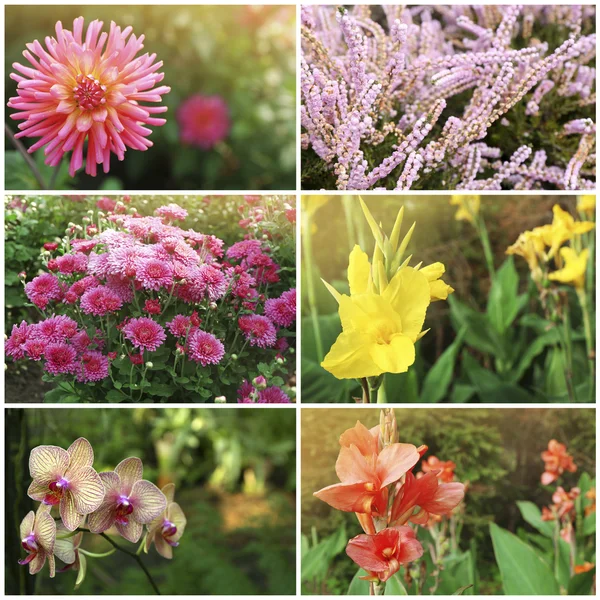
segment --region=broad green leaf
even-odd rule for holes
[[[408,595],[407,591],[401,580],[397,574],[394,574],[386,583],[385,591],[385,595],[398,596],[403,596]]]
[[[589,571],[574,575],[570,580],[568,586],[568,595],[588,595],[592,594],[595,573],[596,569],[594,568]]]
[[[411,368],[408,372],[397,374],[385,373],[385,394],[387,403],[402,403],[407,404],[419,402],[418,385],[418,379],[416,370]],[[378,395],[378,403],[380,399]]]
[[[517,504],[524,520],[539,531],[544,535],[551,538],[554,536],[554,531],[555,527],[553,522],[549,521],[543,521],[540,509],[532,502],[526,501],[517,501]]]
[[[511,375],[511,381],[517,383],[523,376],[535,358],[541,354],[547,346],[553,345],[557,343],[559,339],[558,333],[555,328],[554,328],[543,334],[540,334],[535,338],[527,346]]]
[[[503,334],[512,323],[516,317],[519,311],[523,308],[527,301],[527,295],[518,296],[518,291],[519,277],[514,265],[513,257],[509,257],[498,270],[494,279],[489,293],[487,307],[487,317],[498,333]]]
[[[444,595],[452,595],[460,588],[464,586],[469,589],[474,583],[474,563],[471,551],[461,553],[448,556],[444,560],[444,567],[441,573],[437,594]],[[474,594],[472,589],[465,593],[470,595]]]
[[[436,403],[446,398],[450,386],[452,382],[456,359],[466,333],[466,328],[461,330],[456,338],[441,355],[424,378],[420,396],[422,402]]]
[[[322,581],[325,577],[332,559],[343,551],[347,542],[347,535],[344,527],[341,527],[338,531],[324,539],[311,548],[308,549],[302,559],[302,568],[301,572],[303,581],[309,581],[313,580]]]
[[[474,386],[466,384],[454,384],[450,394],[450,401],[453,403],[465,403],[470,401],[472,397],[476,394],[477,390]]]
[[[584,518],[583,529],[583,534],[587,536],[588,535],[593,535],[596,531],[596,514],[597,513],[593,512]]]
[[[560,592],[558,584],[548,564],[528,545],[511,533],[491,523],[490,530],[495,555],[501,574],[504,592],[508,595],[558,595]]]
[[[347,595],[369,595],[370,585],[368,581],[362,580],[359,578],[368,574],[363,569],[359,569],[353,578],[348,589]],[[399,595],[408,595],[408,594],[402,582],[396,573],[386,583],[384,595],[398,596]]]

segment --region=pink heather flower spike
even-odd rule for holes
[[[165,496],[153,483],[142,479],[143,473],[143,465],[141,459],[134,457],[130,457],[120,462],[114,471],[100,473],[100,477],[104,486],[105,492],[104,500],[98,509],[88,517],[88,527],[92,533],[101,533],[115,525],[120,534],[126,539],[134,543],[138,541],[142,534],[144,524],[148,524],[165,510],[167,503]]]
[[[227,137],[230,129],[229,111],[224,100],[218,96],[203,96],[198,94],[190,97],[179,106],[176,117],[180,128],[180,137],[182,142],[208,150]]]
[[[28,490],[29,497],[48,506],[59,505],[59,511],[63,523],[70,532],[76,530],[84,517],[96,510],[103,500],[104,492],[101,479],[93,468],[94,453],[89,441],[84,438],[77,438],[67,450],[54,446],[38,446],[31,451],[29,462],[30,474],[33,480]]]
[[[49,565],[50,573],[50,577],[54,577],[55,573],[55,563],[54,556],[57,526],[55,522],[47,509],[41,504],[37,512],[30,511],[21,522],[20,527],[20,532],[21,544],[23,548],[28,554],[26,558],[18,561],[20,565],[28,564],[30,574],[33,575],[39,572],[43,567],[47,558]]]
[[[166,498],[167,504],[165,510],[148,525],[148,533],[145,540],[144,550],[147,554],[153,542],[158,552],[165,558],[172,559],[173,555],[173,548],[179,546],[179,541],[184,532],[186,524],[186,518],[180,506],[174,501],[175,487],[174,483],[169,483],[162,488],[162,492]]]
[[[127,148],[145,151],[153,144],[148,138],[152,131],[146,126],[161,126],[167,121],[152,115],[166,112],[166,106],[144,106],[140,103],[160,103],[163,95],[171,90],[166,86],[155,87],[165,76],[157,71],[162,67],[162,62],[155,62],[157,55],[148,53],[135,57],[143,47],[144,36],[135,37],[131,27],[122,28],[111,22],[109,32],[102,32],[103,22],[96,20],[92,21],[84,34],[84,18],[80,17],[73,21],[73,32],[64,29],[60,21],[56,23],[56,37],[45,37],[46,50],[36,39],[23,53],[31,66],[13,63],[16,72],[9,76],[17,82],[17,96],[10,99],[7,106],[18,111],[10,115],[12,119],[22,121],[15,137],[40,138],[27,151],[31,153],[45,146],[45,164],[56,167],[67,152],[72,151],[68,173],[73,177],[83,164],[85,142],[87,147],[85,172],[94,177],[97,173],[97,165],[102,165],[105,173],[109,172],[111,152],[123,161]]]

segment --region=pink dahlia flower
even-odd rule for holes
[[[86,351],[81,358],[81,364],[78,370],[77,377],[78,381],[85,383],[95,381],[99,381],[109,376],[109,362],[107,357],[98,351]]]
[[[180,129],[180,137],[182,142],[208,150],[227,137],[230,129],[229,111],[225,102],[220,96],[210,96],[194,95],[183,102],[179,107],[177,113],[177,119]]]
[[[189,336],[188,343],[188,354],[190,358],[204,367],[210,364],[218,364],[224,356],[225,351],[222,342],[212,334],[199,330],[197,330]]]
[[[258,315],[244,315],[239,318],[238,323],[241,330],[244,336],[252,346],[257,346],[263,348],[272,347],[277,343],[276,329],[270,320],[266,317]]]
[[[101,316],[118,311],[122,306],[123,303],[121,298],[116,292],[105,286],[100,286],[85,290],[80,303],[82,311],[86,314],[91,314],[97,316]]]
[[[46,165],[57,166],[65,153],[72,151],[69,170],[71,177],[83,166],[84,146],[87,141],[86,172],[94,177],[97,173],[97,165],[101,164],[105,173],[109,172],[111,152],[123,161],[127,149],[145,150],[153,145],[148,137],[152,132],[147,126],[161,126],[167,121],[153,116],[168,109],[162,106],[142,106],[141,102],[159,103],[170,88],[166,86],[155,87],[165,76],[158,72],[163,62],[155,62],[156,55],[148,53],[135,57],[143,47],[144,36],[136,37],[129,26],[123,29],[112,22],[108,33],[102,31],[103,22],[95,20],[90,23],[85,33],[83,16],[73,21],[73,31],[65,30],[59,20],[56,25],[56,38],[45,37],[46,50],[37,40],[27,46],[24,55],[31,65],[12,64],[16,72],[9,76],[18,83],[16,97],[10,99],[8,106],[18,112],[12,114],[11,118],[22,121],[17,137],[40,138],[28,149],[30,153],[45,146]]]
[[[163,327],[150,318],[146,317],[142,317],[132,319],[124,326],[122,331],[125,337],[132,343],[134,347],[139,348],[143,350],[156,351],[166,339],[166,335]]]
[[[104,486],[105,494],[104,499],[98,509],[88,517],[87,525],[92,533],[101,533],[115,525],[120,534],[126,539],[134,543],[139,540],[142,534],[144,524],[149,524],[164,511],[167,505],[167,500],[162,492],[152,483],[143,479],[143,464],[139,458],[132,457],[124,460],[118,464],[114,471],[99,473],[100,477]]]

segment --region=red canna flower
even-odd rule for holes
[[[368,576],[361,578],[373,581],[379,580],[385,582],[397,572],[402,564],[412,562],[423,556],[423,549],[414,532],[410,527],[389,527],[373,535],[361,534],[350,540],[346,548],[346,552],[351,559],[368,573]]]
[[[424,474],[434,470],[438,471],[438,479],[445,483],[451,483],[454,479],[454,471],[456,468],[456,464],[452,461],[442,461],[434,455],[430,455],[426,460],[422,461],[422,470]]]
[[[430,515],[440,515],[449,514],[460,502],[464,496],[464,483],[439,483],[437,471],[432,471],[418,479],[410,472],[406,475],[405,483],[397,493],[392,508],[390,522],[396,525],[403,525],[410,520],[414,523],[423,525],[427,523]],[[420,509],[417,513],[413,512],[416,507]]]
[[[338,510],[376,516],[385,515],[387,506],[388,494],[387,486],[397,481],[411,469],[419,460],[419,454],[416,447],[411,444],[392,443],[379,452],[378,446],[378,426],[370,431],[358,421],[355,427],[344,432],[340,438],[341,449],[336,464],[336,472],[341,482],[327,487],[313,494]]]
[[[545,470],[541,477],[541,483],[545,485],[549,485],[558,479],[565,471],[572,472],[576,472],[577,468],[571,455],[567,453],[566,445],[560,443],[556,440],[552,439],[548,444],[548,449],[541,453],[541,457],[545,464]]]

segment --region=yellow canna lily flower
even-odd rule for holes
[[[506,250],[506,254],[522,256],[527,262],[531,272],[532,278],[535,281],[540,282],[543,276],[542,270],[539,263],[540,259],[546,261],[545,250],[545,244],[541,226],[531,231],[526,231],[520,234],[517,240]]]
[[[577,210],[586,214],[591,217],[595,216],[596,204],[596,195],[583,195],[578,197]]]
[[[320,365],[339,379],[372,377],[387,373],[405,373],[415,360],[415,343],[423,334],[422,329],[430,299],[429,282],[424,274],[411,267],[406,267],[397,273],[381,295],[368,291],[350,296],[338,294],[339,310],[343,330]],[[356,279],[359,284],[364,282],[364,275]]]
[[[571,239],[576,235],[580,235],[588,232],[595,228],[595,223],[587,221],[576,221],[571,214],[564,210],[557,204],[553,206],[554,217],[552,224],[538,228],[541,232],[545,243],[550,249],[548,253],[548,258],[552,258],[563,244]]]
[[[441,278],[445,272],[445,266],[440,262],[436,262],[419,269],[419,271],[426,276],[430,286],[430,297],[432,302],[447,299],[449,295],[455,291],[452,287],[444,282]]]
[[[455,215],[455,220],[463,220],[474,224],[480,208],[480,196],[476,195],[451,195],[450,204],[459,207]]]
[[[560,251],[561,258],[563,259],[565,264],[563,268],[552,273],[547,277],[551,280],[573,286],[578,290],[583,290],[585,283],[585,278],[587,263],[589,256],[589,250],[585,249],[578,255],[572,247],[563,247]]]

